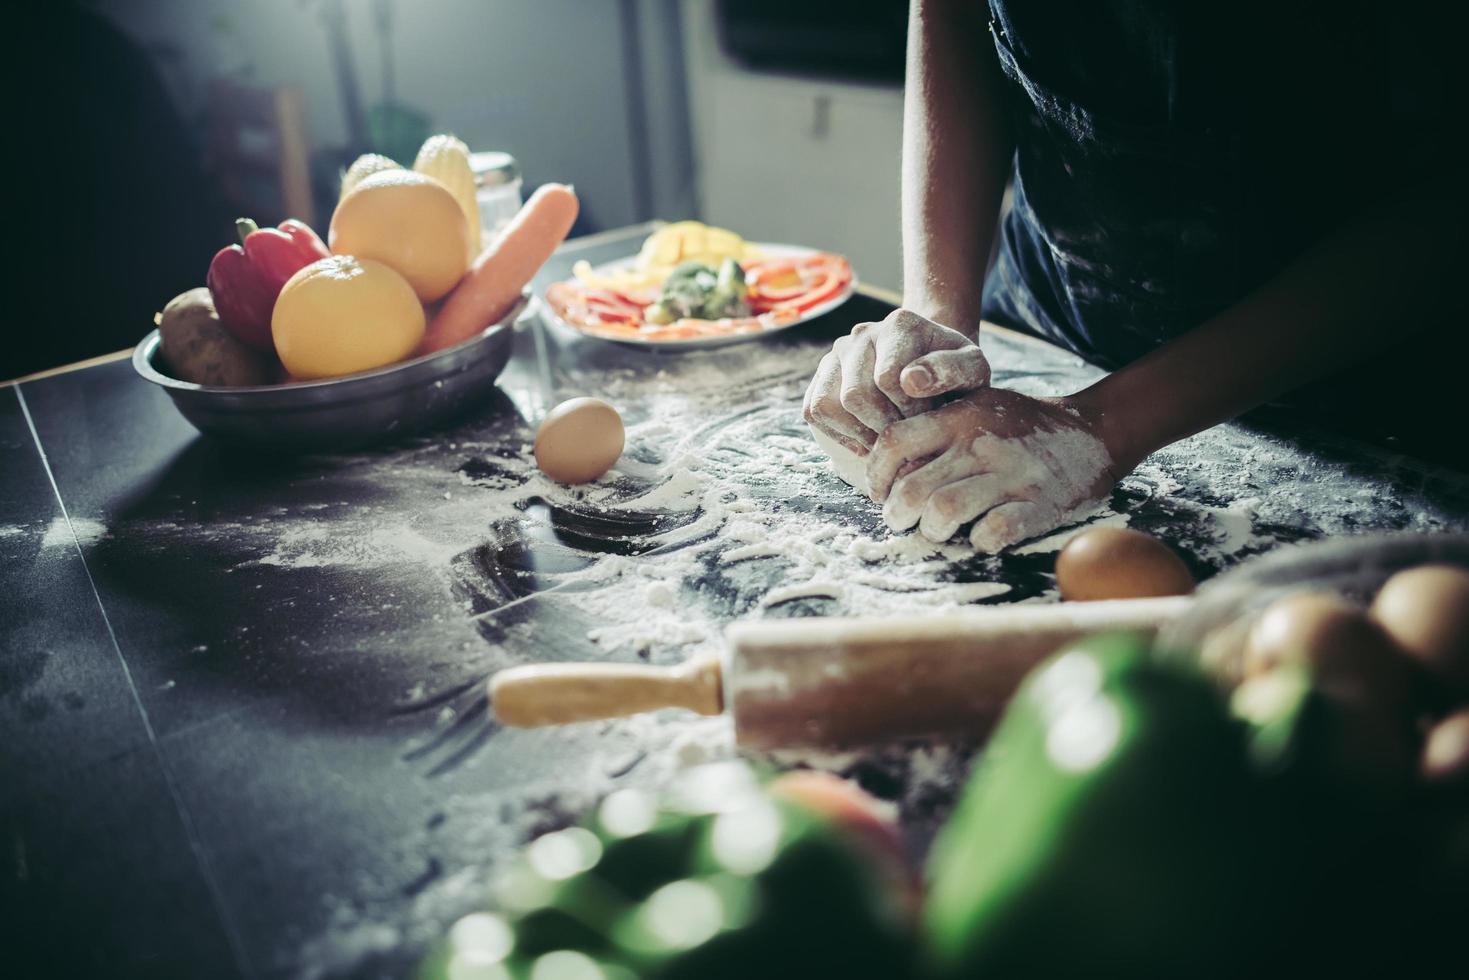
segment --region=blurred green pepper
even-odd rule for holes
[[[480,915],[461,920],[420,969],[422,980],[483,975],[508,980],[529,976],[546,957],[560,956],[588,976],[625,977],[653,980],[733,980],[764,976],[911,977],[915,948],[900,896],[853,839],[799,805],[766,795],[745,766],[733,763],[690,772],[661,802],[644,793],[625,789],[606,798],[588,825],[555,832],[533,841],[500,883],[499,897],[504,916]]]
[[[1400,975],[1412,963],[1425,964],[1420,951],[1434,938],[1419,928],[1433,908],[1433,883],[1414,880],[1431,863],[1439,835],[1426,831],[1398,773],[1382,761],[1395,755],[1396,733],[1385,729],[1379,714],[1332,697],[1316,686],[1307,668],[1287,665],[1245,682],[1232,694],[1231,711],[1246,723],[1247,757],[1256,788],[1253,822],[1261,841],[1273,842],[1276,861],[1263,878],[1279,915],[1289,923],[1289,943],[1281,941],[1268,951],[1276,970],[1359,975]]]
[[[936,968],[948,977],[1226,975],[1238,966],[1241,946],[1250,946],[1252,879],[1271,849],[1252,852],[1254,833],[1245,820],[1251,788],[1244,760],[1242,732],[1206,680],[1152,662],[1141,639],[1103,636],[1066,649],[1032,672],[1009,706],[955,812],[932,849],[925,926]]]

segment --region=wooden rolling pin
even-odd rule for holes
[[[1187,596],[1042,605],[988,606],[962,612],[896,619],[818,618],[740,622],[727,628],[725,654],[699,657],[675,667],[606,663],[556,663],[519,666],[500,671],[489,680],[490,699],[496,717],[507,726],[530,727],[611,718],[679,706],[708,716],[730,711],[739,743],[756,748],[816,747],[843,748],[907,736],[987,732],[1026,671],[1066,643],[1096,632],[1126,631],[1151,635],[1187,608]]]

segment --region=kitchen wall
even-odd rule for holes
[[[643,220],[657,213],[681,214],[693,207],[693,188],[678,34],[678,0],[627,0],[589,3],[579,0],[400,0],[393,5],[396,101],[429,113],[436,131],[453,131],[476,149],[506,149],[519,158],[528,182],[573,181],[583,197],[588,231]],[[323,18],[324,0],[94,0],[93,5],[151,53],[184,111],[193,120],[204,112],[208,80],[222,76],[261,86],[297,86],[305,93],[309,139],[316,150],[346,145],[348,133]],[[344,0],[355,64],[365,105],[382,98],[383,71],[371,0]]]
[[[894,290],[900,287],[899,194],[902,90],[899,84],[864,83],[746,69],[720,51],[711,3],[689,3],[684,9],[684,41],[701,208],[705,220],[734,228],[750,239],[811,245],[848,254],[861,280]]]
[[[435,130],[454,131],[476,149],[507,149],[519,158],[529,184],[558,179],[575,183],[585,203],[581,233],[653,218],[702,217],[756,239],[807,244],[846,252],[865,281],[891,288],[899,287],[898,194],[902,94],[899,86],[746,70],[719,50],[712,3],[663,0],[396,0],[394,14],[395,100],[430,114]],[[324,20],[324,0],[94,0],[92,4],[150,52],[188,118],[201,119],[209,79],[225,77],[260,86],[296,85],[305,95],[309,139],[320,157],[348,143],[348,134]],[[364,104],[382,98],[383,74],[372,0],[343,0]]]

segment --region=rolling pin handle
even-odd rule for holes
[[[509,668],[494,675],[489,682],[489,698],[496,719],[514,727],[535,727],[614,718],[677,706],[705,715],[719,715],[723,709],[721,670],[717,657],[699,657],[675,667],[609,663],[531,664]]]

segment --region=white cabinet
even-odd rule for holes
[[[749,239],[806,244],[847,254],[862,281],[895,290],[900,286],[899,188],[902,93],[898,86],[866,85],[744,70],[719,50],[709,4],[688,4],[684,8],[686,65],[702,217],[708,222],[732,228]]]

